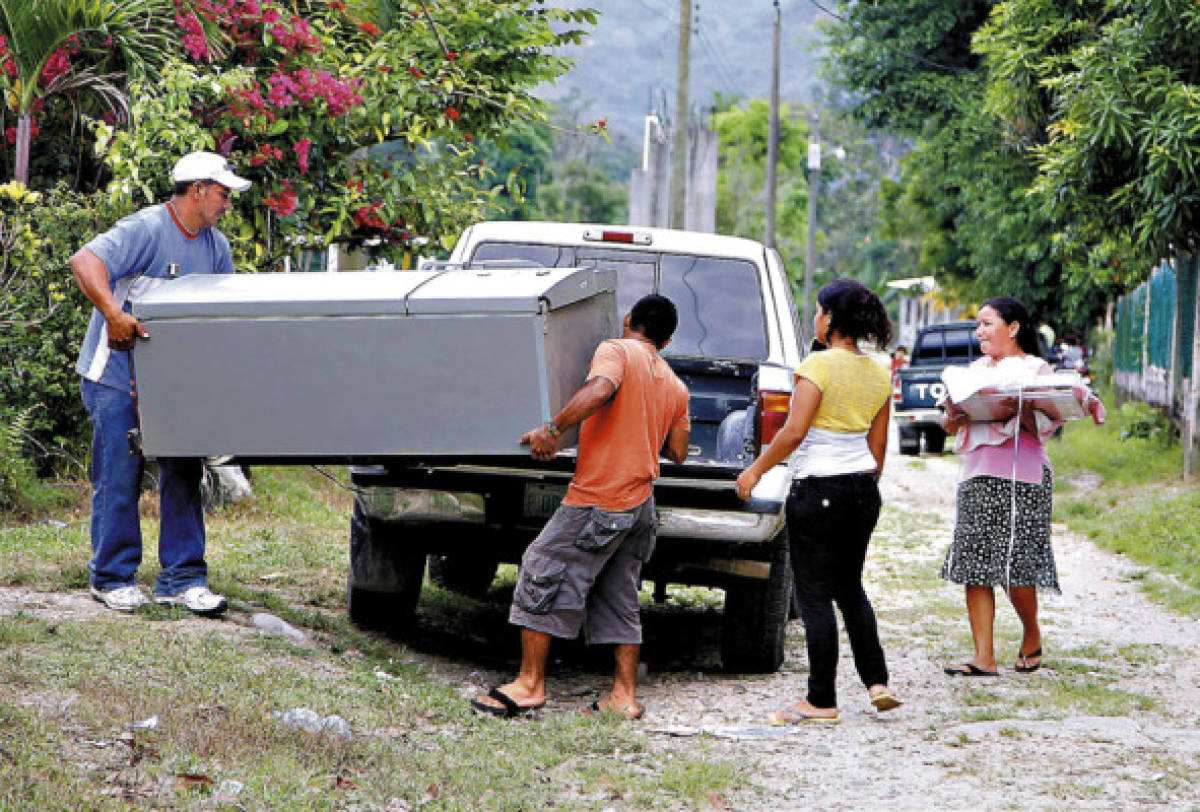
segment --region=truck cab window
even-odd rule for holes
[[[673,300],[679,311],[679,326],[673,341],[663,354],[760,360],[767,356],[763,299],[759,284],[759,274],[754,265],[745,261],[663,254],[660,264],[659,292]]]
[[[617,275],[617,309],[620,316],[628,312],[639,299],[655,290],[655,277],[658,255],[653,253],[626,251],[607,251],[583,248],[578,250],[578,261],[580,266],[614,270]]]
[[[746,261],[640,251],[581,248],[523,243],[496,243],[480,243],[471,260],[526,259],[547,267],[593,267],[616,270],[617,274],[617,309],[623,316],[641,296],[656,291],[671,298],[679,310],[680,325],[665,355],[733,358],[759,361],[767,356],[766,326],[758,268]]]
[[[510,243],[481,243],[472,254],[471,261],[514,259],[528,260],[538,265],[546,267],[572,267],[576,265],[575,252],[570,247],[547,245]]]
[[[948,363],[960,363],[972,360],[980,355],[978,341],[970,331],[949,331],[942,334],[945,342],[945,358]]]
[[[911,362],[914,365],[931,365],[942,364],[944,359],[944,349],[941,332],[931,331],[924,334],[919,342]]]

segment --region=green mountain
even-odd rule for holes
[[[549,0],[551,5],[574,8],[588,6],[600,12],[598,24],[583,44],[566,49],[565,54],[576,60],[575,68],[554,84],[541,88],[539,95],[577,113],[581,121],[607,119],[615,140],[640,143],[644,116],[652,111],[669,118],[674,116],[679,0]],[[693,35],[691,41],[691,106],[697,110],[713,106],[718,93],[725,97],[769,97],[770,88],[771,38],[774,10],[770,0],[693,0]],[[822,83],[816,74],[821,54],[816,21],[825,15],[808,0],[782,0],[780,96],[785,100],[806,101],[822,95]]]

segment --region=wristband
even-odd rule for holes
[[[561,436],[562,432],[557,426],[553,420],[548,420],[543,425],[551,436],[553,438],[557,439]]]

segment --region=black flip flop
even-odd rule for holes
[[[1000,676],[999,671],[988,671],[981,669],[969,662],[965,662],[957,665],[948,666],[943,669],[944,673],[948,676],[959,677],[996,677]]]
[[[1037,671],[1041,666],[1042,652],[1042,648],[1040,647],[1034,651],[1026,654],[1019,652],[1016,664],[1014,666],[1015,671],[1021,673],[1031,673]],[[1037,658],[1038,662],[1032,665],[1027,664],[1030,658]]]
[[[471,702],[472,707],[481,712],[500,718],[508,719],[543,708],[544,702],[535,705],[523,706],[501,691],[498,686],[493,686],[489,691],[487,696],[502,703],[503,707],[497,707],[473,698]]]

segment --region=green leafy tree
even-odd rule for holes
[[[550,180],[539,187],[534,214],[537,219],[565,222],[585,222],[605,224],[622,223],[627,217],[628,191],[626,185],[612,180],[601,170],[580,159],[552,166]]]
[[[503,219],[575,222],[620,223],[627,219],[628,172],[636,157],[634,146],[627,141],[593,138],[588,132],[589,124],[582,121],[582,109],[588,105],[573,97],[557,103],[548,122],[517,121],[501,136],[483,142],[478,152],[499,182],[492,187],[496,204],[502,208],[495,216]],[[589,126],[600,129],[600,122]]]
[[[981,57],[971,50],[971,38],[987,18],[996,0],[889,0],[885,4],[839,1],[836,18],[825,27],[831,58],[826,68],[834,83],[851,91],[856,99],[855,112],[870,128],[915,135],[950,125],[963,110],[971,107],[980,82]]]
[[[73,454],[82,442],[88,426],[81,402],[74,366],[91,307],[71,278],[67,259],[85,242],[125,212],[111,207],[106,196],[99,194],[83,195],[59,185],[44,192],[30,192],[22,184],[12,182],[0,186],[0,426],[25,415],[27,449],[38,449],[37,466],[44,472],[70,457],[52,456],[53,449],[64,449],[80,460],[84,454]],[[78,467],[71,474],[82,477],[86,472]]]
[[[864,230],[864,224],[876,221],[882,203],[881,186],[901,145],[894,139],[869,137],[862,125],[843,113],[834,99],[821,109],[820,132],[826,155],[821,171],[821,193],[817,211],[817,246],[818,268],[813,271],[816,285],[838,276],[852,277],[883,291],[887,279],[908,274],[906,256],[893,239],[882,239]],[[720,173],[718,177],[717,231],[761,240],[765,225],[764,201],[769,103],[763,99],[752,99],[738,106],[727,106],[714,116],[719,140]],[[803,280],[806,262],[809,191],[806,171],[811,110],[784,104],[781,111],[777,183],[776,244],[794,281]],[[835,147],[844,151],[846,160],[832,158]]]
[[[1068,261],[1103,282],[1120,285],[1137,282],[1147,274],[1154,260],[1178,250],[1196,251],[1200,242],[1200,98],[1200,56],[1194,47],[1200,32],[1200,6],[1176,0],[1099,0],[1065,3],[1012,0],[1001,5],[975,41],[989,65],[988,108],[1002,119],[1008,140],[1031,149],[1038,172],[1031,185],[1038,201],[1063,225],[1057,238]]]
[[[1038,174],[1030,143],[1015,141],[988,100],[991,61],[972,48],[972,40],[992,15],[1009,4],[939,0],[899,0],[885,4],[839,3],[841,19],[830,27],[831,75],[853,93],[856,114],[868,124],[914,138],[914,151],[903,161],[898,186],[886,189],[879,238],[899,240],[916,253],[916,272],[935,275],[951,296],[965,303],[1001,293],[1018,296],[1043,317],[1063,327],[1081,327],[1100,311],[1112,290],[1107,281],[1074,266],[1062,240],[1061,218],[1028,193]]]

